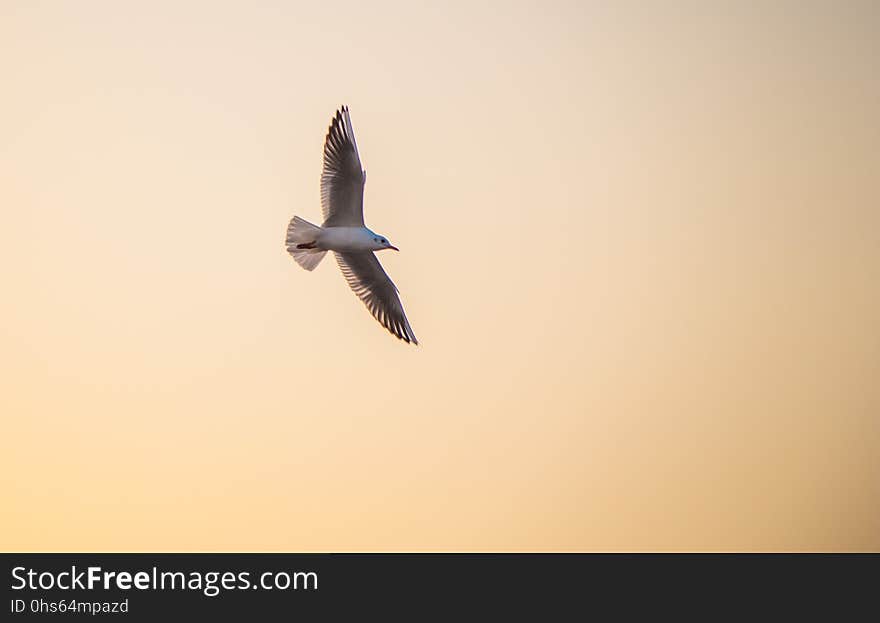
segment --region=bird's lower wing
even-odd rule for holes
[[[364,303],[373,316],[394,335],[408,343],[419,344],[407,319],[395,285],[390,279],[373,252],[347,253],[335,252],[337,261],[350,287]]]

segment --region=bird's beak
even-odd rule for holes
[[[391,245],[390,244],[388,248],[399,252],[399,249],[396,247]]]

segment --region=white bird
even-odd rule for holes
[[[340,267],[350,287],[364,303],[375,318],[394,335],[408,343],[419,344],[407,319],[396,289],[373,252],[388,249],[399,251],[385,237],[377,234],[365,226],[363,214],[363,196],[366,174],[361,165],[348,108],[344,105],[333,118],[325,140],[321,181],[321,200],[324,223],[319,227],[295,215],[289,223],[286,236],[286,247],[297,263],[310,272],[320,263],[327,251],[333,251]]]

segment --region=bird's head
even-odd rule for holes
[[[399,249],[391,244],[386,238],[380,235],[374,235],[372,241],[374,246],[373,250],[379,251],[380,250],[391,249],[399,252]]]

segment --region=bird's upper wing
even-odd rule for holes
[[[396,288],[373,253],[369,252],[344,253],[336,252],[337,261],[349,285],[367,307],[374,317],[394,335],[408,343],[419,344],[407,319]]]
[[[325,140],[321,181],[321,201],[325,227],[341,226],[364,227],[363,208],[363,197],[365,178],[358,153],[348,108],[344,106],[335,114]]]

